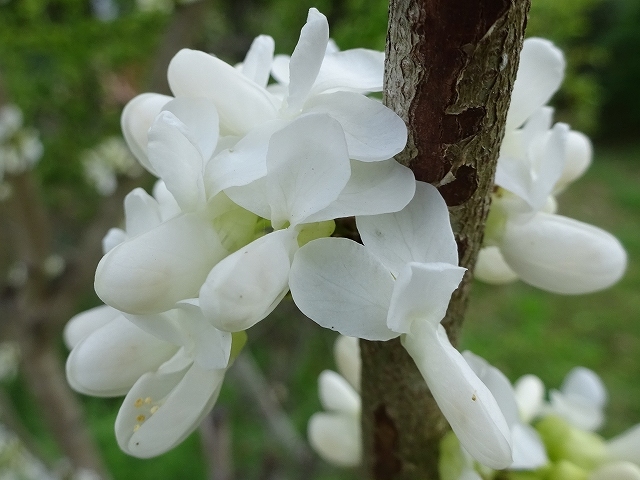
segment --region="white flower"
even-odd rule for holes
[[[22,111],[15,105],[5,105],[0,110],[0,182],[2,181],[5,173],[16,175],[21,173],[34,166],[42,156],[43,152],[43,146],[39,139],[39,133],[33,128],[29,128],[23,127],[23,118]]]
[[[323,371],[318,380],[319,393],[321,404],[326,411],[316,413],[309,419],[308,432],[309,442],[319,455],[328,462],[338,466],[347,467],[360,465],[362,452],[362,443],[360,422],[361,402],[359,394],[360,366],[358,339],[351,337],[339,336],[335,344],[334,353],[340,374],[327,370]]]
[[[122,138],[118,137],[110,137],[105,140],[92,149],[85,152],[82,156],[82,160],[85,176],[89,182],[93,184],[98,192],[102,195],[107,196],[113,194],[117,186],[117,175],[126,175],[130,177],[136,177],[142,173],[140,165],[132,155]]]
[[[492,207],[488,221],[484,247],[480,253],[475,272],[476,278],[494,284],[508,283],[519,278],[536,287],[560,294],[583,294],[607,288],[619,280],[626,269],[626,253],[618,240],[610,234],[596,227],[559,215],[555,215],[555,195],[586,170],[591,161],[592,150],[589,140],[582,133],[570,131],[566,125],[558,124],[551,128],[552,109],[543,106],[558,88],[562,80],[564,68],[564,59],[561,52],[548,41],[534,38],[525,41],[507,120],[506,134],[502,145],[496,173],[496,184],[500,187],[492,197]]]
[[[513,462],[508,468],[512,470],[535,470],[549,463],[545,447],[539,435],[534,428],[530,426],[526,420],[521,417],[516,399],[516,394],[510,382],[502,372],[482,358],[466,350],[462,355],[480,379],[489,389],[498,403],[510,428],[513,457]]]
[[[543,383],[536,375],[526,375],[515,381],[515,394],[521,416],[525,422],[529,423],[539,417],[550,415],[559,416],[573,426],[582,430],[593,431],[599,429],[604,421],[604,408],[607,402],[607,392],[599,376],[591,370],[584,367],[574,367],[566,376],[560,388],[549,390],[549,403],[544,402],[544,394],[545,388]]]
[[[159,313],[170,309],[181,300],[195,297],[213,266],[230,253],[228,248],[236,246],[239,240],[243,246],[254,238],[258,218],[253,214],[253,224],[240,225],[237,219],[224,219],[226,214],[233,211],[242,219],[243,215],[222,193],[213,198],[208,197],[203,178],[206,161],[212,156],[217,144],[218,118],[215,107],[206,101],[197,102],[192,99],[177,99],[169,102],[166,110],[159,115],[149,132],[149,160],[164,181],[156,190],[159,201],[140,190],[135,190],[126,198],[127,228],[126,236],[114,230],[105,245],[109,250],[100,263],[96,272],[95,289],[101,299],[118,310],[134,314]],[[224,231],[229,224],[236,232],[230,233]]]
[[[549,390],[549,413],[560,416],[576,427],[585,430],[598,430],[604,422],[604,408],[607,402],[607,392],[599,376],[591,370],[584,367],[575,367],[566,376],[559,390]]]
[[[119,446],[127,453],[142,458],[156,456],[175,446],[194,430],[216,401],[229,360],[231,345],[231,335],[217,330],[204,320],[196,302],[183,302],[168,312],[149,316],[125,316],[110,307],[104,306],[83,313],[70,320],[65,329],[65,340],[72,349],[67,361],[67,377],[72,387],[82,393],[97,396],[113,396],[126,395],[116,421],[116,436]]]
[[[619,461],[632,462],[636,467],[640,467],[640,424],[638,424],[628,430],[611,439],[607,443],[607,450],[610,458],[614,461]]]
[[[349,158],[365,162],[375,162],[389,159],[402,150],[406,142],[406,127],[398,116],[379,102],[368,98],[359,92],[377,91],[382,88],[383,57],[381,53],[364,50],[352,50],[335,54],[327,53],[328,27],[326,17],[312,8],[289,64],[288,92],[284,99],[270,93],[265,87],[273,59],[273,42],[269,37],[261,36],[255,40],[241,67],[235,68],[215,57],[198,51],[181,50],[170,63],[168,75],[171,88],[177,98],[206,98],[214,103],[220,116],[220,126],[222,134],[231,147],[208,166],[206,177],[213,195],[229,187],[243,185],[262,177],[266,172],[266,153],[270,136],[299,115],[307,113],[326,113],[341,124],[346,136]],[[132,100],[124,110],[122,118],[123,132],[134,153],[146,168],[156,172],[146,156],[147,131],[153,119],[167,104],[171,97],[152,94],[144,94]],[[240,140],[238,147],[232,145]]]
[[[457,265],[457,251],[445,203],[435,188],[418,182],[414,199],[399,213],[356,218],[356,222],[365,246],[346,239],[317,239],[302,247],[296,254],[291,268],[290,285],[294,300],[303,313],[324,327],[334,329],[345,335],[372,340],[387,340],[401,335],[402,344],[414,359],[438,404],[465,448],[480,462],[493,468],[504,468],[512,462],[508,426],[493,396],[451,344],[441,323],[452,293],[457,287],[465,271]]]
[[[291,260],[298,247],[297,237],[305,226],[359,213],[366,209],[376,211],[401,208],[411,197],[415,183],[409,170],[392,160],[380,163],[379,167],[387,170],[389,176],[384,181],[387,196],[378,185],[362,174],[353,181],[361,188],[356,195],[360,201],[350,202],[349,180],[360,171],[352,171],[343,130],[336,120],[325,114],[309,114],[299,117],[271,136],[267,156],[267,174],[256,182],[227,189],[228,196],[241,207],[271,221],[272,227],[279,229],[252,242],[218,263],[211,271],[200,290],[200,301],[204,311],[216,327],[229,331],[245,330],[268,315],[287,292]],[[392,195],[392,185],[405,185],[400,194]],[[360,203],[365,196],[370,201],[364,204]]]

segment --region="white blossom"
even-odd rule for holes
[[[480,379],[489,389],[498,403],[502,412],[505,416],[510,429],[513,461],[508,468],[512,470],[534,470],[547,465],[549,461],[544,444],[535,429],[521,416],[516,399],[516,394],[510,382],[502,372],[482,358],[466,350],[462,355]]]
[[[302,247],[296,254],[291,268],[290,287],[294,300],[303,313],[324,327],[334,329],[345,335],[372,340],[386,340],[400,336],[403,345],[414,360],[442,411],[465,448],[481,463],[494,468],[504,468],[511,463],[510,433],[504,417],[492,394],[473,372],[459,352],[451,345],[441,323],[451,296],[465,272],[458,265],[457,250],[451,229],[446,205],[435,188],[427,184],[418,183],[414,199],[399,213],[362,217],[357,217],[356,221],[364,246],[346,239],[317,239]]]
[[[79,392],[96,396],[113,396],[126,395],[116,421],[116,436],[119,446],[126,452],[137,457],[146,458],[158,455],[178,444],[198,426],[201,420],[211,409],[216,401],[229,360],[232,339],[230,334],[219,331],[205,321],[195,301],[181,303],[168,312],[147,316],[126,316],[108,306],[98,307],[74,317],[65,327],[65,340],[72,349],[67,361],[67,377],[72,387]]]
[[[82,160],[85,176],[89,182],[94,185],[99,194],[104,196],[108,196],[114,193],[117,187],[117,175],[125,175],[131,177],[136,177],[142,173],[140,166],[129,150],[122,138],[118,137],[111,137],[104,140],[93,149],[85,151],[82,156]]]
[[[361,401],[359,396],[360,366],[358,339],[340,335],[336,341],[334,349],[334,353],[339,373],[328,370],[323,371],[318,380],[318,384],[320,400],[325,412],[317,412],[310,418],[308,426],[308,435],[310,444],[319,455],[328,462],[338,466],[347,467],[357,466],[361,463],[362,447],[362,438],[360,424]],[[358,377],[349,379],[353,374]]]
[[[560,294],[583,294],[607,288],[619,280],[626,269],[626,252],[618,240],[603,230],[579,221],[555,214],[556,204],[554,196],[584,172],[591,161],[592,150],[588,138],[563,124],[551,126],[553,110],[544,105],[557,90],[563,78],[564,60],[562,53],[547,40],[532,38],[525,41],[507,120],[506,132],[501,149],[496,172],[497,191],[492,195],[492,207],[488,221],[484,247],[480,253],[475,272],[476,278],[494,284],[508,283],[519,278],[536,287]]]
[[[39,133],[33,128],[23,127],[23,115],[21,110],[15,105],[9,104],[0,108],[0,183],[6,174],[16,175],[22,173],[36,164],[43,155],[44,149],[39,137]]]

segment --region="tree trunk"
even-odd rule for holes
[[[443,323],[453,343],[457,342],[467,303],[471,274],[482,240],[498,154],[523,39],[529,0],[391,0],[386,53],[385,84],[385,104],[398,113],[408,125],[409,135],[407,147],[396,159],[413,170],[417,179],[437,186],[449,207],[459,252],[460,265],[470,269],[453,297]],[[438,480],[439,443],[448,426],[413,361],[397,339],[387,342],[360,341],[363,362],[362,385],[362,416],[364,459],[367,477],[376,480],[400,479]]]

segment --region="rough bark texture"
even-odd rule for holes
[[[448,204],[459,249],[460,265],[472,270],[481,244],[498,154],[511,92],[517,68],[529,4],[527,0],[391,0],[385,76],[385,103],[405,120],[409,128],[408,147],[396,158],[414,171],[417,179],[437,186]],[[387,342],[361,342],[363,369],[362,378],[364,457],[368,477],[376,480],[399,479],[433,480],[439,478],[437,468],[439,441],[448,427],[413,362],[398,340]],[[469,272],[453,297],[443,323],[456,345],[466,306],[471,276]]]

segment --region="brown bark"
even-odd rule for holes
[[[391,0],[385,74],[385,103],[403,118],[408,125],[409,137],[406,149],[396,159],[414,171],[417,179],[437,186],[448,204],[459,250],[460,265],[472,270],[481,244],[498,154],[511,92],[517,68],[529,4],[529,0]],[[369,478],[377,480],[398,479],[438,480],[439,441],[449,428],[412,360],[397,340],[388,342],[361,342],[363,369],[362,380],[364,459]],[[466,308],[471,274],[467,273],[460,287],[454,294],[443,322],[453,343],[456,344]]]

